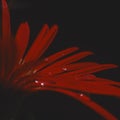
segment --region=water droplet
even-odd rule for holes
[[[38,71],[36,70],[34,70],[33,73],[34,74]]]
[[[82,100],[83,98],[86,102],[86,100],[89,101],[91,100],[90,96],[87,95],[83,93],[82,94],[81,92],[80,97],[82,97]]]
[[[81,98],[84,94],[82,93],[80,94]]]
[[[41,86],[44,86],[44,83],[42,81]]]
[[[69,70],[66,68],[65,68],[61,68],[65,71]]]
[[[39,81],[37,80],[35,80],[35,83],[39,83]]]
[[[19,64],[22,64],[22,59],[20,59],[19,62]]]

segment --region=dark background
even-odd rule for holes
[[[14,34],[18,27],[21,22],[28,21],[31,29],[31,36],[30,45],[44,24],[47,23],[50,27],[54,24],[58,24],[59,28],[58,34],[56,38],[45,54],[46,56],[71,46],[77,46],[81,48],[81,51],[85,50],[89,50],[95,53],[94,57],[90,57],[90,61],[97,61],[101,63],[112,63],[120,65],[120,59],[119,55],[120,47],[119,43],[120,37],[120,26],[119,22],[120,20],[119,15],[120,13],[118,8],[117,3],[103,2],[86,2],[84,3],[76,1],[70,1],[66,2],[62,1],[54,1],[49,0],[49,1],[43,0],[45,1],[35,0],[8,0],[9,8],[10,6],[12,25],[12,29]],[[26,98],[21,109],[20,115],[20,119],[36,120],[39,119],[44,120],[53,119],[58,120],[69,119],[78,120],[76,119],[87,120],[91,119],[94,120],[102,120],[102,118],[88,108],[77,101],[71,98],[61,94],[52,92],[39,92]],[[108,97],[102,96],[90,96],[97,102],[104,106],[115,115],[119,117],[120,106],[119,99],[115,98]],[[117,81],[120,81],[120,75],[119,77],[120,68],[113,70],[104,71],[97,75]],[[54,116],[57,115],[57,117]]]

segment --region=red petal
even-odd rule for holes
[[[17,62],[18,62],[22,59],[28,44],[29,39],[30,35],[30,32],[28,23],[27,22],[20,25],[16,35],[15,40],[17,52],[16,55],[17,53]]]
[[[118,67],[117,65],[111,64],[105,64],[101,65],[97,65],[89,67],[88,67],[78,70],[72,72],[66,73],[62,76],[68,76],[77,74],[82,75],[89,74],[97,72],[108,69],[110,69]]]
[[[80,53],[73,55],[64,59],[57,62],[46,68],[46,69],[50,71],[56,67],[66,65],[77,61],[89,55],[90,55],[94,54],[91,52],[80,52]]]
[[[75,71],[80,69],[81,71],[81,69],[90,67],[98,65],[97,63],[91,62],[82,62],[84,63],[80,63],[65,65],[66,66],[62,65],[64,66],[58,66],[57,68],[57,66],[50,70],[51,69],[47,69],[50,67],[43,69],[45,70],[42,70],[40,74],[43,75],[45,75],[49,73],[50,71],[52,75],[54,75],[66,72]]]
[[[2,39],[3,39],[5,43],[6,40],[6,43],[9,39],[10,40],[11,33],[10,22],[10,17],[8,7],[6,1],[7,0],[2,0]]]
[[[80,48],[74,47],[70,48],[67,49],[54,54],[49,57],[45,58],[44,61],[40,62],[35,68],[37,71],[41,69],[50,64],[51,64],[56,61],[60,59],[61,58],[65,57],[65,56],[70,54],[78,50]]]
[[[39,34],[32,46],[25,57],[24,61],[25,59],[25,63],[26,62],[37,60],[45,51],[49,46],[50,44],[53,40],[57,32],[58,28],[57,24],[56,26],[55,24],[48,32],[48,27],[49,26],[45,25],[42,30]]]

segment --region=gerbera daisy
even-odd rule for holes
[[[54,25],[50,28],[46,23],[38,35],[35,39],[33,44],[27,52],[25,52],[28,44],[30,33],[29,26],[27,22],[20,24],[20,25],[17,31],[16,36],[12,36],[11,32],[10,19],[9,11],[7,5],[6,0],[2,0],[2,35],[0,38],[0,85],[6,89],[11,89],[15,92],[21,91],[26,93],[30,93],[38,91],[47,90],[59,92],[65,94],[74,98],[92,109],[104,118],[108,120],[114,120],[118,119],[90,98],[87,94],[105,95],[109,96],[120,97],[120,83],[110,80],[98,77],[93,74],[95,73],[104,70],[118,67],[117,65],[111,64],[101,64],[93,62],[77,62],[81,59],[93,54],[93,53],[89,51],[79,52],[79,47],[72,47],[59,52],[52,55],[46,58],[42,57],[44,53],[49,46],[52,42],[58,30],[58,26]]]

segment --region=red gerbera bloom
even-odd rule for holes
[[[69,48],[65,50],[59,52],[44,59],[41,58],[41,57],[53,40],[58,30],[58,26],[54,25],[50,28],[45,24],[27,53],[25,53],[29,38],[30,33],[29,26],[27,22],[21,24],[19,27],[15,37],[11,35],[10,17],[9,12],[7,5],[6,0],[2,0],[2,6],[7,6],[2,8],[2,35],[0,39],[0,84],[6,88],[12,88],[17,91],[22,91],[33,92],[41,90],[47,90],[60,92],[67,95],[71,96],[89,107],[108,120],[116,120],[116,118],[110,113],[101,106],[94,102],[87,94],[87,93],[91,94],[104,95],[120,97],[120,88],[116,86],[120,86],[120,83],[106,79],[95,76],[94,73],[107,69],[116,68],[117,66],[113,64],[100,64],[93,62],[77,62],[77,61],[94,53],[88,51],[82,52],[77,52],[79,48],[75,47]]]

